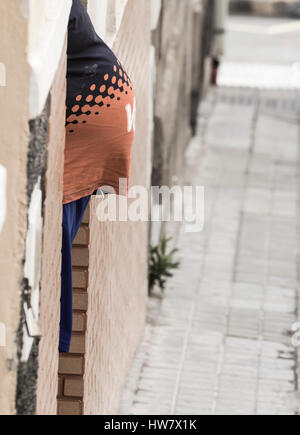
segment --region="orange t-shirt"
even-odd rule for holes
[[[68,203],[89,195],[101,187],[106,193],[114,192],[126,196],[130,171],[131,150],[134,137],[135,121],[135,97],[132,83],[120,62],[109,48],[96,33],[89,17],[80,0],[73,0],[69,24],[68,41],[67,92],[66,138],[64,178],[64,193],[63,204]]]

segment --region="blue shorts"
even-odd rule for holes
[[[73,303],[72,272],[72,245],[82,221],[83,216],[91,196],[89,196],[64,205],[63,206],[63,220],[62,225],[63,229],[62,240],[62,256],[61,279],[61,307],[60,328],[59,351],[66,353],[70,351],[70,347],[72,335]]]

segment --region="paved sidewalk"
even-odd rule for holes
[[[187,155],[186,184],[204,185],[206,190],[206,220],[204,232],[197,234],[188,234],[181,228],[177,239],[183,266],[170,282],[163,300],[153,299],[149,301],[148,321],[144,339],[131,371],[121,406],[121,414],[197,414],[252,414],[298,414],[300,406],[298,391],[298,353],[291,343],[291,328],[296,321],[300,321],[299,300],[299,121],[300,111],[295,102],[295,92],[264,92],[226,88],[222,88],[212,93],[201,109],[198,135],[192,140]]]

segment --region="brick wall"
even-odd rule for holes
[[[99,199],[93,198],[91,202],[90,225],[90,245],[87,325],[84,386],[84,414],[117,414],[124,383],[136,349],[139,343],[144,326],[147,289],[147,267],[148,225],[144,223],[98,223],[96,216],[96,209]],[[131,184],[147,185],[147,144],[149,133],[149,60],[150,38],[150,0],[129,0],[114,45],[114,50],[127,70],[134,84],[137,98],[137,111],[136,136],[132,157],[132,171]]]
[[[65,134],[65,97],[66,45],[62,57],[51,92],[51,105],[50,128],[48,151],[48,165],[46,177],[46,193],[43,238],[42,273],[40,300],[40,318],[43,335],[39,347],[39,367],[37,393],[37,414],[56,414],[57,406],[56,398],[57,394],[58,350],[60,307],[60,287],[62,220],[62,196]]]
[[[58,400],[58,408],[57,413],[60,415],[81,415],[83,411],[84,367],[85,349],[86,319],[86,315],[88,304],[88,295],[87,290],[88,284],[89,246],[89,208],[88,206],[73,246],[72,252],[73,268],[73,332],[71,344],[70,354],[60,354],[59,361]]]

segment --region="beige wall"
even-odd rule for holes
[[[9,9],[6,1],[0,1],[0,62],[5,63],[6,73],[6,87],[0,87],[0,130],[1,134],[0,163],[7,169],[7,186],[6,190],[7,206],[6,218],[0,236],[0,275],[1,279],[0,290],[0,297],[2,302],[0,306],[0,321],[6,326],[6,347],[0,347],[0,413],[14,413],[15,407],[15,388],[16,384],[15,359],[15,333],[19,323],[20,305],[20,282],[22,275],[22,262],[24,255],[24,242],[27,220],[26,171],[29,136],[28,130],[29,74],[26,58],[27,30],[27,21],[21,14],[21,0],[9,0]],[[2,195],[1,201],[5,200]]]
[[[84,414],[112,414],[117,413],[124,383],[136,349],[139,343],[144,326],[147,291],[147,269],[148,225],[144,223],[99,223],[96,217],[97,198],[91,202],[90,223],[90,253],[87,325],[84,386]],[[131,184],[147,185],[147,151],[149,132],[149,93],[150,21],[150,0],[128,0],[119,30],[114,43],[114,50],[127,70],[134,84],[137,100],[136,136],[132,157],[132,171]]]

